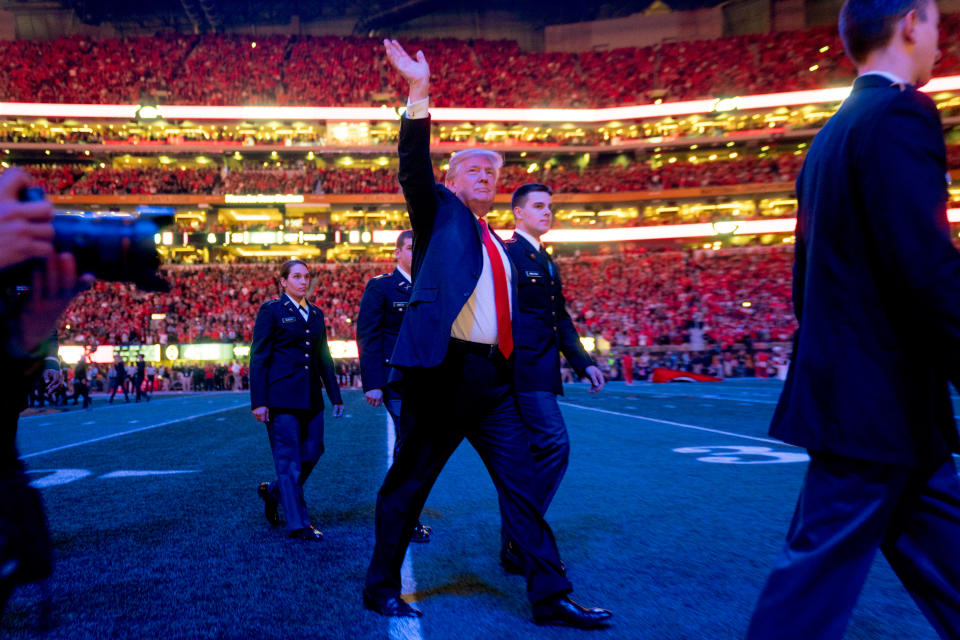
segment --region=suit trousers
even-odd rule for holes
[[[811,459],[785,546],[761,594],[747,634],[748,640],[810,640],[825,640],[842,638],[877,550],[881,550],[908,591],[941,638],[960,639],[960,558],[955,551],[960,535],[960,480],[953,460],[948,453],[921,467],[908,468],[810,451]]]
[[[524,423],[528,431],[536,467],[535,496],[541,515],[545,515],[565,473],[568,466],[570,447],[566,426],[559,408],[556,394],[548,391],[526,391],[516,393],[518,407]],[[505,527],[501,527],[501,537],[504,548],[508,541]]]
[[[562,573],[562,565],[552,531],[541,515],[534,495],[535,463],[531,452],[529,435],[520,417],[513,394],[511,367],[497,351],[487,357],[466,350],[452,341],[447,355],[439,367],[405,370],[402,420],[407,433],[378,494],[376,508],[376,543],[366,578],[365,591],[374,597],[399,597],[401,590],[401,566],[415,526],[431,488],[445,464],[465,437],[481,457],[496,487],[507,533],[515,542],[527,579],[528,596],[532,604],[571,591],[572,587]]]
[[[269,494],[282,505],[288,532],[305,528],[311,524],[304,499],[303,486],[324,451],[324,420],[322,412],[271,409],[267,428],[276,469],[277,479],[268,485]]]

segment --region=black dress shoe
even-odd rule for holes
[[[364,591],[363,596],[364,608],[388,617],[418,617],[422,616],[422,612],[398,597],[385,597],[373,596]]]
[[[280,524],[279,509],[278,501],[271,496],[268,483],[264,482],[258,486],[257,493],[264,503],[264,511],[267,521],[273,526]]]
[[[582,629],[590,629],[606,626],[612,615],[610,611],[599,608],[584,608],[566,596],[559,596],[533,606],[533,616],[536,624],[541,625],[567,626]]]
[[[294,530],[290,532],[289,537],[293,539],[316,541],[322,540],[323,534],[311,525],[305,528]]]
[[[502,548],[500,556],[500,564],[508,574],[519,575],[523,575],[524,571],[521,564],[518,556],[513,549],[511,544],[506,547]]]
[[[430,541],[431,528],[422,524],[418,524],[414,529],[411,539],[411,542],[418,543],[426,543]]]

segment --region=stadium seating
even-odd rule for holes
[[[792,251],[788,248],[757,247],[729,252],[708,251],[625,254],[557,259],[564,273],[565,291],[571,313],[581,330],[620,346],[690,343],[691,329],[698,321],[704,324],[703,340],[725,346],[748,339],[756,341],[787,339],[794,328],[790,297]],[[168,266],[163,269],[172,286],[170,293],[145,293],[123,284],[100,282],[76,299],[63,317],[60,336],[66,344],[151,344],[205,342],[250,342],[257,307],[276,293],[276,265],[208,265],[198,266]],[[366,281],[375,274],[391,270],[391,263],[316,265],[317,283],[312,301],[324,311],[330,338],[353,339],[355,320]],[[164,320],[151,320],[151,314],[165,314]]]
[[[258,104],[355,106],[400,101],[402,83],[384,61],[376,38],[338,37],[162,34],[152,37],[96,39],[85,36],[62,37],[52,41],[3,41],[0,46],[0,92],[7,100],[33,102],[137,103],[151,94],[164,103],[193,104]],[[851,81],[855,71],[845,56],[834,26],[803,30],[731,37],[708,41],[672,42],[658,46],[577,53],[529,52],[510,41],[440,39],[403,41],[410,49],[422,48],[431,60],[434,104],[438,106],[484,107],[596,107],[648,102],[655,96],[668,100],[768,92],[772,86],[781,91],[835,86]],[[941,21],[943,55],[935,72],[939,75],[960,73],[960,14],[945,14]]]

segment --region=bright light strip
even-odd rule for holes
[[[538,109],[431,108],[432,120],[440,122],[476,121],[481,122],[592,123],[709,113],[734,108],[742,110],[764,109],[785,106],[840,102],[849,95],[850,86],[824,89],[717,98],[593,109],[542,108]],[[398,119],[397,111],[383,107],[315,107],[158,105],[165,118],[176,120],[279,121],[392,121]],[[26,103],[0,102],[0,116],[61,118],[134,119],[138,105],[110,105]],[[920,90],[929,93],[960,90],[960,75],[934,78]]]
[[[372,236],[372,242],[375,244],[395,244],[402,230],[374,230]]]
[[[543,241],[549,243],[576,243],[613,242],[710,237],[717,235],[711,222],[698,224],[672,225],[608,229],[553,229],[542,237]],[[791,233],[795,231],[796,218],[779,218],[781,219],[745,221],[739,222],[734,235],[754,235],[774,233]],[[512,231],[496,231],[503,239],[512,235]]]
[[[953,208],[947,210],[947,216],[948,222],[953,223],[960,222],[960,208]]]

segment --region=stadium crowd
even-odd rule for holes
[[[297,166],[231,169],[223,167],[100,167],[96,165],[36,165],[26,167],[47,192],[53,194],[343,194],[395,193],[400,190],[393,168],[323,168],[298,162]],[[591,165],[582,171],[572,166],[556,165],[530,170],[529,166],[508,164],[501,171],[498,189],[501,193],[510,193],[523,183],[534,181],[550,184],[558,193],[603,193],[794,181],[804,156],[786,152],[765,156],[737,154],[731,159],[728,153],[714,160],[689,161],[676,158],[656,166],[651,162],[638,161],[628,165],[602,164]],[[960,144],[950,147],[951,168],[960,168]],[[437,179],[443,181],[443,172],[437,169]]]
[[[795,326],[790,304],[791,249],[754,247],[726,252],[669,252],[557,258],[565,277],[565,293],[572,316],[583,332],[619,347],[680,344],[728,346],[742,341],[786,341]],[[77,298],[63,316],[60,334],[66,344],[160,344],[210,342],[250,342],[256,308],[265,300],[276,295],[275,265],[207,265],[164,267],[164,274],[172,285],[169,293],[144,293],[124,284],[101,282]],[[315,264],[316,285],[312,299],[324,311],[330,339],[354,339],[354,325],[365,283],[371,276],[390,269],[383,263]]]
[[[233,34],[170,34],[100,40],[80,35],[45,41],[16,40],[0,42],[0,92],[10,101],[74,103],[137,103],[151,95],[166,103],[219,105],[254,104],[358,106],[400,101],[399,82],[379,55],[380,42],[377,38],[275,35],[263,37]],[[730,37],[714,40],[666,43],[655,46],[575,53],[524,51],[513,41],[437,39],[403,41],[408,48],[428,52],[435,78],[434,100],[437,106],[484,107],[602,107],[647,102],[654,98],[673,100],[766,92],[773,86],[782,91],[827,87],[852,80],[854,74],[832,26],[802,30]],[[960,72],[960,14],[945,14],[941,21],[943,55],[936,70],[937,76]],[[633,78],[628,84],[617,80],[623,77]]]

